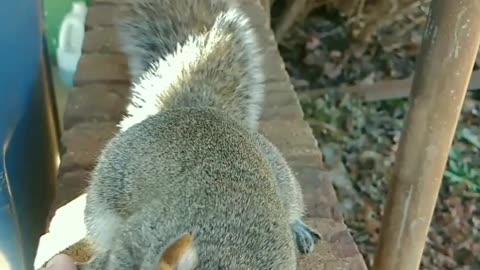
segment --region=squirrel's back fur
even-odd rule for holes
[[[138,2],[133,6],[130,17],[119,24],[120,34],[124,50],[129,58],[130,71],[134,84],[132,91],[132,101],[128,109],[129,116],[121,124],[122,130],[162,110],[180,106],[207,106],[220,108],[241,120],[249,127],[256,128],[263,104],[265,83],[263,73],[263,58],[254,28],[247,16],[236,6],[234,1],[222,0],[193,1],[177,0],[152,0]]]
[[[261,111],[264,92],[264,82],[262,48],[256,41],[256,32],[250,21],[233,0],[152,0],[135,4],[130,17],[119,26],[125,50],[128,55],[132,78],[132,98],[127,115],[120,125],[122,130],[106,145],[99,158],[87,191],[85,218],[88,236],[95,248],[94,259],[80,268],[84,270],[204,270],[221,269],[244,270],[292,270],[296,268],[296,253],[306,254],[311,252],[319,235],[303,222],[304,208],[300,186],[279,150],[256,129]]]
[[[130,249],[128,256],[139,257],[146,270],[155,268],[160,253],[167,243],[184,233],[194,233],[198,245],[199,269],[263,269],[267,270],[294,269],[296,262],[294,237],[290,227],[289,215],[284,209],[276,188],[272,168],[255,141],[254,135],[236,121],[213,109],[193,108],[179,108],[155,115],[130,128],[109,143],[92,177],[97,181],[92,181],[87,200],[98,207],[86,208],[87,226],[95,226],[97,221],[87,219],[98,215],[109,216],[114,212],[119,216],[117,224],[126,224],[118,231],[125,236],[115,239],[108,239],[103,243],[106,251],[110,242],[117,241],[122,249]],[[109,269],[139,269],[134,267],[138,261],[125,259],[110,263]],[[147,254],[145,248],[152,245],[156,247]],[[103,231],[95,227],[90,232]],[[112,231],[117,226],[109,226]]]

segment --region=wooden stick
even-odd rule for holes
[[[413,270],[419,268],[428,232],[450,148],[480,42],[480,0],[432,0],[431,6],[410,97],[410,109],[407,116],[405,128],[401,137],[383,221],[380,240],[374,264],[374,270]]]
[[[271,6],[273,5],[274,1],[275,0],[260,0],[260,3],[261,5],[264,9],[266,13],[267,19],[266,17],[266,22],[269,27],[270,27],[271,19]]]
[[[275,28],[275,37],[278,43],[282,40],[283,37],[293,24],[294,24],[297,17],[304,9],[307,3],[307,0],[288,0],[288,5],[286,9],[281,16],[277,26]]]
[[[391,99],[404,98],[408,97],[410,95],[412,83],[413,81],[412,78],[397,80],[388,80],[380,81],[370,85],[357,85],[338,88],[338,92],[352,94],[360,97],[367,101],[378,101]],[[298,93],[298,97],[304,99],[313,99],[322,97],[325,93],[327,89],[325,87],[320,89],[315,89],[303,91]],[[472,73],[467,90],[469,91],[476,90],[480,90],[480,70],[477,70]]]
[[[413,81],[411,78],[403,80],[394,80],[382,82],[377,83],[372,86],[366,86],[358,87],[355,89],[345,89],[348,90],[354,90],[349,93],[361,95],[366,101],[378,101],[382,100],[402,98],[409,97]],[[475,90],[480,90],[480,71],[479,70],[473,72],[470,78],[469,84],[467,88],[468,91]]]

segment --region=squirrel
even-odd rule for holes
[[[257,32],[249,17],[241,9],[241,1],[221,0],[144,0],[131,6],[131,15],[119,23],[119,32],[124,50],[128,58],[132,80],[132,95],[127,114],[119,124],[120,130],[105,146],[92,173],[87,192],[85,219],[88,240],[94,246],[94,256],[90,261],[79,266],[83,270],[119,270],[143,269],[147,270],[256,269],[296,269],[297,257],[311,253],[322,236],[304,222],[304,208],[301,187],[279,150],[257,130],[262,109],[265,86],[263,48],[257,40]]]

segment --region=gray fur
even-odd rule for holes
[[[198,263],[195,270],[236,269],[289,270],[296,269],[296,253],[308,254],[320,236],[303,222],[304,208],[300,186],[278,149],[255,129],[259,119],[250,111],[261,108],[263,100],[251,96],[263,96],[264,87],[259,81],[252,84],[248,68],[259,66],[257,72],[261,72],[261,62],[253,64],[245,57],[254,54],[261,55],[261,47],[255,43],[255,51],[245,52],[246,36],[236,31],[238,27],[253,31],[246,17],[226,1],[153,0],[150,4],[137,6],[134,13],[142,17],[134,17],[123,26],[125,47],[130,49],[130,61],[143,73],[132,86],[135,93],[129,113],[121,125],[122,131],[109,142],[101,153],[87,192],[85,219],[89,239],[94,245],[96,254],[93,261],[82,266],[83,270],[151,270],[158,269],[160,257],[171,242],[186,233],[194,234]],[[174,48],[178,43],[179,51],[189,46],[201,52],[188,66],[173,70],[181,72],[170,74],[160,73],[161,64],[177,62]],[[145,45],[149,38],[152,46]],[[155,57],[165,59],[156,62]]]
[[[257,35],[247,16],[229,1],[216,0],[198,1],[172,0],[152,0],[134,5],[131,17],[120,24],[120,36],[122,37],[124,49],[129,58],[129,64],[134,84],[132,91],[132,100],[127,109],[128,116],[120,123],[121,131],[160,111],[179,106],[195,106],[195,102],[199,101],[205,105],[221,108],[242,121],[248,126],[255,129],[258,123],[264,98],[265,80],[263,73],[263,55],[257,40]]]
[[[303,222],[304,211],[304,205],[301,187],[299,183],[292,172],[283,156],[277,148],[262,135],[260,133],[256,133],[256,142],[258,143],[269,162],[275,177],[277,190],[284,207],[288,214],[290,225],[294,234],[298,250],[302,254],[308,254],[312,252],[316,242],[321,239],[320,235]]]

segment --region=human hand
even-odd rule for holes
[[[77,268],[72,258],[64,254],[60,254],[55,256],[49,261],[44,269],[47,270],[77,270]]]

